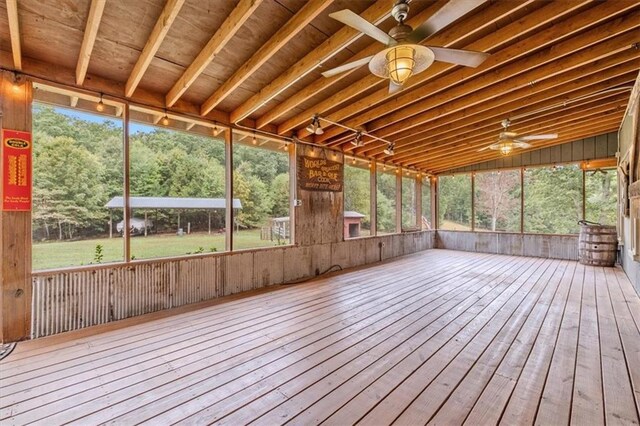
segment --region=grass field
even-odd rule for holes
[[[471,227],[467,225],[447,220],[443,220],[442,225],[440,229],[445,230],[452,230],[467,231],[471,231]]]
[[[122,261],[124,250],[123,240],[120,236],[111,239],[107,238],[75,241],[34,243],[33,248],[33,269],[38,270],[72,266],[79,266],[95,263],[96,246],[101,245],[103,249],[103,257],[101,263]],[[190,253],[203,252],[224,251],[225,243],[225,234],[192,233],[194,234],[180,236],[169,234],[162,235],[138,236],[131,238],[131,248],[132,256],[136,259],[144,259],[184,255]],[[234,249],[254,248],[276,246],[276,241],[260,240],[260,229],[240,231],[234,234]]]

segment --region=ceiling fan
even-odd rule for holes
[[[557,138],[559,134],[547,134],[523,136],[519,136],[517,133],[508,131],[511,122],[508,118],[500,122],[504,129],[500,134],[497,142],[478,150],[480,152],[489,149],[498,151],[505,156],[510,154],[516,148],[526,149],[533,146],[528,141],[539,140],[548,140]]]
[[[427,20],[415,29],[404,23],[409,11],[409,0],[397,0],[390,13],[399,23],[387,34],[352,11],[347,9],[332,13],[329,16],[363,33],[384,44],[387,47],[376,54],[329,70],[322,73],[323,77],[330,77],[353,68],[359,67],[368,63],[370,71],[377,76],[390,79],[389,93],[393,93],[401,89],[410,77],[425,70],[435,61],[445,62],[464,66],[477,67],[489,56],[488,53],[421,45],[420,41],[442,29],[482,4],[482,0],[451,0]]]

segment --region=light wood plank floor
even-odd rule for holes
[[[343,425],[354,424],[543,424],[639,424],[640,377],[640,301],[623,272],[617,268],[584,267],[576,262],[435,250],[431,250],[383,264],[272,291],[92,335],[86,333],[22,343],[1,364],[0,423],[5,424],[159,424],[314,424]]]

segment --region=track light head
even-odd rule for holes
[[[305,128],[306,131],[312,134],[318,135],[322,135],[324,132],[321,126],[319,117],[318,115],[314,115],[311,120],[310,124]]]
[[[350,143],[356,147],[361,147],[365,144],[364,143],[362,140],[362,133],[361,131],[357,131],[354,140]]]
[[[394,149],[394,143],[389,143],[387,147],[384,151],[385,154],[391,156],[392,156],[395,154]]]

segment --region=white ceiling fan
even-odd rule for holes
[[[508,131],[511,122],[508,118],[500,122],[504,129],[500,134],[497,142],[478,150],[480,152],[489,149],[499,151],[503,155],[509,155],[516,148],[525,149],[533,146],[528,141],[541,140],[557,139],[558,134],[543,134],[537,135],[519,136],[517,133]]]
[[[432,16],[415,29],[405,24],[409,9],[409,0],[397,0],[391,13],[399,23],[387,34],[352,11],[347,9],[332,13],[329,16],[363,33],[384,44],[386,48],[376,54],[329,70],[322,73],[323,77],[330,77],[339,73],[364,65],[368,63],[370,71],[377,76],[390,79],[389,93],[393,93],[401,89],[404,83],[412,76],[426,70],[435,60],[464,66],[477,67],[489,56],[488,53],[421,45],[420,41],[442,29],[466,14],[484,2],[483,0],[451,0]]]

